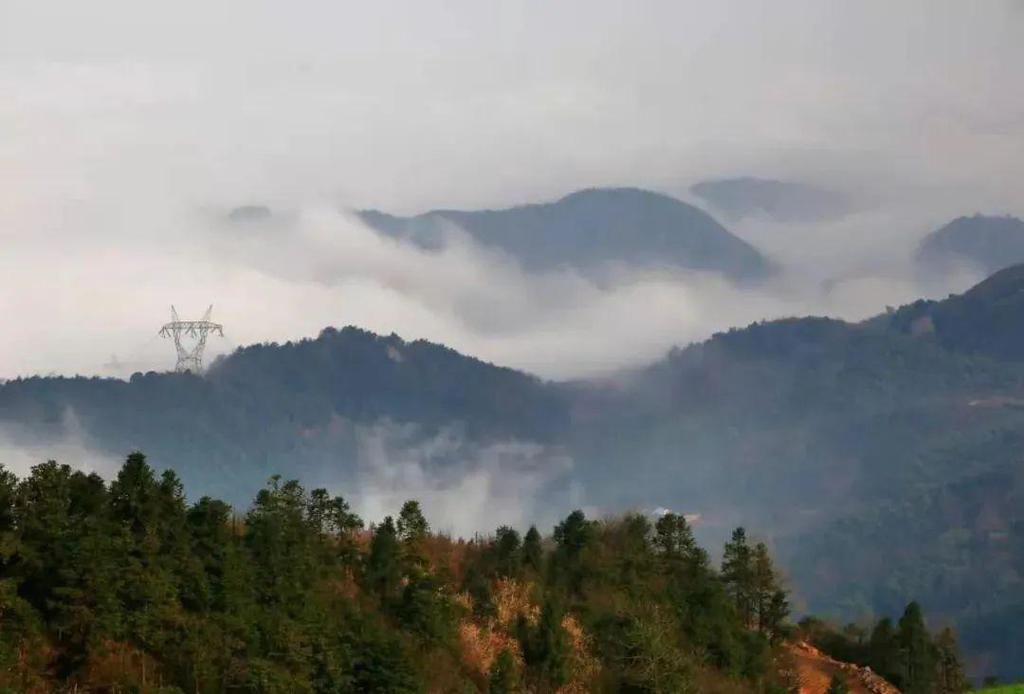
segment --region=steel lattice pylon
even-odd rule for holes
[[[180,320],[176,310],[172,304],[171,310],[172,320],[160,329],[159,336],[166,338],[173,338],[177,353],[177,361],[175,371],[179,373],[191,372],[197,374],[202,372],[203,366],[202,360],[207,338],[212,333],[224,338],[222,325],[211,321],[212,305],[208,308],[201,320]],[[186,337],[194,340],[190,347],[186,343]]]

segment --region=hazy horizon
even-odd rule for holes
[[[597,375],[650,362],[672,347],[751,320],[812,313],[856,319],[882,311],[886,305],[965,289],[977,274],[921,279],[910,268],[911,251],[924,234],[962,213],[1024,214],[1024,94],[1017,87],[1024,48],[1016,38],[1024,21],[1020,2],[867,4],[830,8],[817,3],[528,3],[494,9],[463,1],[437,9],[403,1],[346,7],[333,2],[184,4],[146,8],[124,1],[89,4],[9,0],[0,4],[0,159],[7,174],[0,200],[0,308],[14,329],[0,343],[0,377],[45,373],[124,374],[173,366],[173,350],[153,337],[174,303],[183,315],[199,315],[211,302],[231,341],[211,345],[211,354],[240,344],[314,336],[322,327],[355,324],[377,332],[441,341],[465,353],[555,379]],[[569,271],[536,274],[467,241],[433,255],[385,240],[336,210],[374,208],[405,215],[435,208],[493,208],[554,199],[580,188],[619,185],[649,188],[692,202],[690,184],[733,175],[801,181],[847,193],[860,203],[856,214],[823,224],[781,224],[755,219],[725,224],[784,268],[782,275],[755,291],[700,273],[658,273],[628,266],[603,283]],[[290,222],[270,232],[237,239],[219,221],[226,210],[261,203],[289,213]]]

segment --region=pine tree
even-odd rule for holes
[[[543,571],[543,551],[541,537],[539,532],[535,526],[532,524],[524,537],[522,551],[523,566],[535,572],[540,573]]]
[[[538,623],[535,627],[530,627],[524,620],[520,620],[519,630],[521,647],[527,664],[542,676],[543,680],[555,689],[566,683],[569,678],[568,661],[571,647],[566,633],[561,624],[564,613],[556,601],[549,597],[543,605]]]
[[[697,547],[692,531],[684,516],[671,513],[666,513],[656,521],[654,543],[655,547],[665,560],[682,560],[693,556]]]
[[[937,665],[937,681],[935,690],[937,694],[959,694],[970,689],[961,658],[956,636],[952,628],[947,626],[939,634],[935,641]]]
[[[879,620],[873,629],[868,642],[868,664],[883,677],[895,683],[901,676],[899,669],[899,648],[896,638],[896,633],[891,619],[886,617]]]
[[[753,607],[756,612],[758,630],[773,640],[779,636],[781,625],[790,612],[785,592],[781,587],[769,553],[766,544],[760,541],[754,548],[752,555],[752,595]]]
[[[518,576],[522,561],[521,552],[522,548],[519,533],[511,527],[502,526],[497,529],[494,548],[498,574],[505,577]]]
[[[406,571],[412,573],[419,573],[425,570],[427,564],[426,551],[424,544],[425,539],[430,530],[429,525],[422,512],[418,500],[408,500],[402,505],[396,526],[397,535],[402,546],[402,552]]]
[[[594,531],[593,523],[587,520],[582,510],[575,510],[555,527],[553,536],[558,548],[559,553],[566,558],[573,559],[577,558],[593,537]]]
[[[752,626],[755,608],[754,595],[754,569],[751,549],[748,544],[744,527],[735,528],[730,541],[724,547],[721,576],[723,582],[727,588],[745,625]]]
[[[370,545],[370,551],[366,563],[364,582],[382,601],[388,602],[397,596],[402,578],[402,567],[401,562],[402,550],[392,516],[387,516],[379,526],[375,528]]]
[[[929,694],[934,691],[936,663],[934,649],[924,621],[922,611],[918,603],[910,602],[899,620],[896,641],[899,647],[900,661],[900,688],[907,694]]]
[[[418,501],[414,500],[407,500],[402,507],[397,522],[397,531],[399,539],[405,544],[415,543],[423,539],[431,529],[423,514]]]
[[[575,594],[580,594],[584,580],[587,571],[582,559],[583,552],[595,537],[595,524],[587,519],[581,510],[575,510],[555,527],[553,535],[556,545],[554,556],[555,568],[553,575],[559,583]]]
[[[258,494],[245,519],[245,541],[256,570],[258,591],[264,601],[288,606],[291,616],[297,615],[303,592],[317,577],[319,568],[313,538],[306,515],[308,502],[304,489],[297,481],[292,480],[282,483],[280,476],[273,476]]]

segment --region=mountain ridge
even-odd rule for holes
[[[609,263],[621,263],[673,267],[721,272],[736,281],[757,281],[773,273],[772,263],[750,244],[730,232],[705,211],[664,194],[636,188],[591,188],[574,192],[551,202],[535,203],[500,209],[471,211],[440,209],[405,218],[370,209],[356,212],[364,222],[380,232],[433,250],[443,245],[451,226],[468,233],[475,241],[503,251],[533,270],[548,270],[562,265],[587,270]]]
[[[926,270],[942,271],[958,265],[971,264],[988,275],[1024,261],[1024,221],[1008,214],[999,216],[976,213],[971,216],[960,216],[927,235],[920,243],[916,255],[916,262]]]

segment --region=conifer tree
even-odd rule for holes
[[[730,540],[724,547],[721,576],[723,582],[727,588],[745,625],[752,626],[755,609],[754,591],[754,572],[752,552],[747,542],[745,528],[740,527],[735,529]]]
[[[429,525],[423,514],[418,501],[414,500],[407,500],[402,507],[397,522],[397,533],[400,540],[405,544],[410,544],[422,540],[429,531]]]
[[[868,664],[877,672],[887,679],[894,682],[900,677],[899,666],[899,647],[896,640],[896,634],[892,619],[885,617],[878,621],[871,633],[868,643]]]
[[[518,532],[509,526],[502,526],[497,529],[494,548],[498,574],[505,577],[510,577],[518,575],[522,562],[522,550],[520,537]]]
[[[660,554],[667,560],[682,560],[693,556],[697,547],[692,531],[684,516],[669,512],[663,515],[656,521],[654,543]]]
[[[395,598],[400,587],[402,576],[402,550],[393,518],[388,515],[374,530],[370,545],[370,551],[366,562],[365,577],[366,584],[381,600],[386,602]]]
[[[543,552],[541,536],[535,525],[531,525],[524,537],[522,551],[523,566],[539,573],[543,571]]]
[[[581,510],[575,510],[555,527],[553,535],[556,544],[556,548],[553,559],[555,566],[553,577],[557,578],[557,582],[568,588],[570,592],[577,594],[581,592],[586,571],[582,558],[583,552],[595,536],[595,524],[587,519]]]
[[[548,597],[543,606],[536,627],[530,627],[524,620],[520,620],[519,630],[521,646],[526,663],[542,677],[543,681],[556,690],[567,682],[569,677],[568,664],[570,645],[562,623],[564,612],[554,598]]]
[[[935,640],[937,667],[937,674],[935,691],[939,694],[959,694],[970,689],[960,654],[956,636],[952,628],[947,626],[939,634]]]
[[[757,616],[757,629],[772,640],[778,637],[782,624],[789,613],[789,607],[785,592],[781,587],[778,576],[765,543],[759,542],[754,548],[752,558],[752,598]]]
[[[402,546],[402,553],[406,571],[412,573],[421,573],[425,569],[427,561],[424,541],[430,529],[417,500],[408,500],[403,505],[397,520],[396,528],[397,536]]]
[[[935,656],[930,637],[924,622],[922,610],[917,602],[910,602],[899,620],[896,641],[899,647],[899,668],[901,688],[908,694],[930,694],[933,690],[935,682]]]

